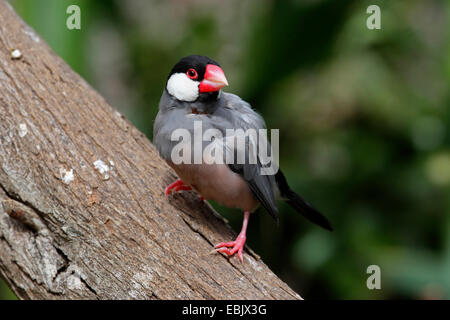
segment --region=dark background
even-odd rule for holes
[[[450,90],[450,1],[400,0],[396,1],[306,0],[302,1],[238,0],[155,1],[137,0],[96,1],[54,0],[10,0],[15,9],[49,44],[52,48],[151,139],[153,121],[169,69],[183,56],[194,53],[210,56],[222,65],[230,84],[226,91],[238,94],[263,115],[269,128],[280,128],[280,164],[292,187],[329,217],[336,231],[331,233],[312,225],[287,206],[280,204],[281,217],[279,228],[263,209],[251,216],[248,233],[248,245],[257,252],[276,274],[307,299],[322,298],[347,299],[450,298]],[[374,264],[381,267],[382,290],[367,290],[367,267]],[[68,30],[66,9],[72,3],[81,7],[81,30]],[[381,30],[368,30],[366,9],[372,3],[381,7]],[[243,213],[216,206],[238,232]],[[0,283],[0,298],[15,298],[4,284]]]

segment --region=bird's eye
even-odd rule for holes
[[[189,78],[194,80],[198,78],[198,75],[196,70],[192,68],[190,68],[186,73]]]

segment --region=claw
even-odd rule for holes
[[[224,253],[228,255],[230,257],[237,253],[238,259],[241,261],[239,262],[243,262],[243,246],[237,245],[231,249],[227,248],[221,248],[213,250],[216,252],[223,253]]]
[[[230,257],[237,253],[237,255],[240,261],[243,262],[243,250],[246,239],[246,235],[241,233],[236,239],[235,241],[227,242],[223,242],[218,244],[214,246],[214,250],[215,252],[224,253],[228,255]]]

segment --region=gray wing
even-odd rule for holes
[[[229,168],[234,172],[242,176],[249,186],[253,194],[274,219],[278,222],[278,209],[275,199],[274,185],[276,185],[274,175],[262,175],[261,170],[263,166],[258,156],[255,164],[251,164],[249,160],[250,148],[254,148],[254,145],[250,142],[248,137],[246,137],[245,144],[245,163],[237,165],[236,161],[232,164],[228,164]],[[265,123],[261,116],[252,109],[250,105],[235,95],[227,93],[223,93],[222,99],[224,104],[223,107],[217,110],[222,113],[221,117],[225,117],[232,125],[234,129],[242,129],[245,131],[248,129],[265,129]],[[267,145],[270,149],[270,144]]]
[[[210,128],[215,128],[222,132],[223,136],[226,136],[226,129],[241,129],[245,131],[249,129],[265,129],[264,119],[252,109],[250,105],[237,96],[229,93],[222,92],[221,97],[214,106],[214,111],[206,116],[201,116],[201,119],[204,131]],[[194,120],[199,119],[198,116],[187,116],[186,108],[190,110],[191,106],[178,102],[173,99],[164,91],[159,107],[159,111],[154,124],[154,136],[153,141],[161,156],[169,161],[173,147],[179,142],[170,140],[174,129],[183,128],[193,132]],[[276,203],[273,189],[276,184],[274,176],[266,175],[261,174],[262,165],[259,160],[252,165],[248,159],[249,152],[253,145],[247,140],[244,149],[246,158],[244,164],[229,164],[229,168],[234,172],[242,176],[248,184],[254,195],[269,213],[278,221],[277,215],[278,211]],[[202,106],[200,102],[195,105],[204,110],[208,109],[208,106]],[[236,155],[238,150],[233,150]]]

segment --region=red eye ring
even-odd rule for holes
[[[196,70],[192,68],[191,68],[187,70],[186,74],[189,78],[194,80],[198,78],[198,74]]]

